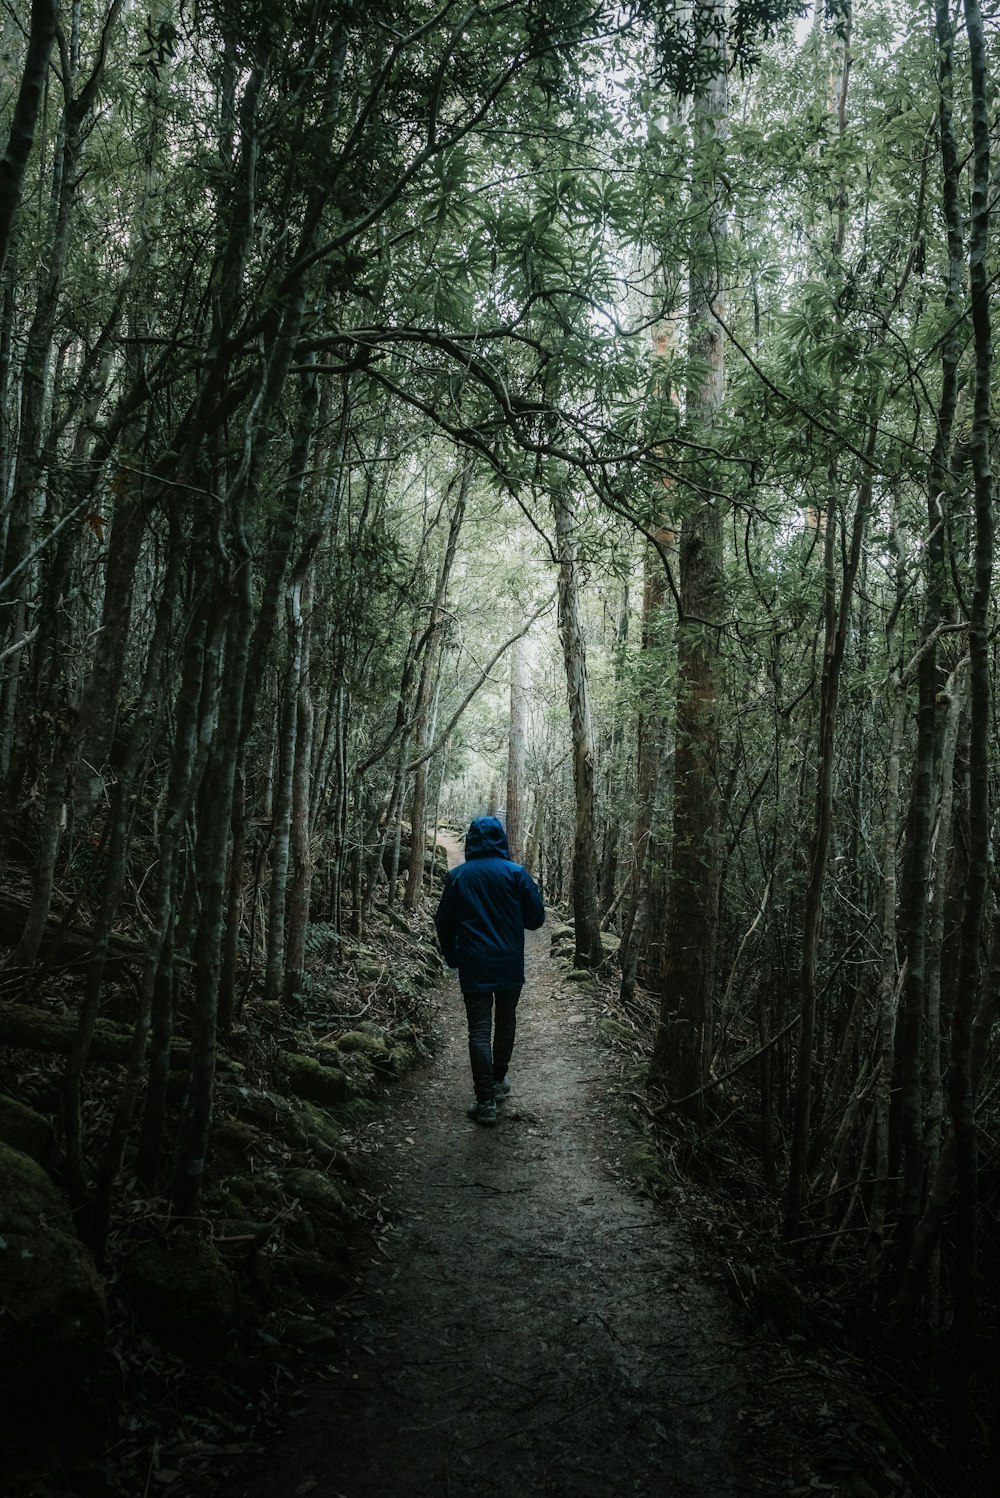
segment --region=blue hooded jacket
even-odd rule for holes
[[[521,987],[524,981],[523,931],[541,928],[545,914],[540,892],[528,872],[511,859],[506,834],[498,818],[484,816],[471,822],[465,841],[466,862],[450,871],[434,918],[441,948],[448,966],[457,967],[462,992],[484,992]]]

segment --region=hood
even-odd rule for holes
[[[506,833],[500,820],[495,817],[481,817],[472,821],[466,835],[465,844],[466,859],[490,855],[510,858],[509,846]]]

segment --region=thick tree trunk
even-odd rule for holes
[[[203,809],[197,850],[200,911],[194,946],[195,963],[191,1085],[188,1107],[178,1150],[173,1189],[174,1204],[183,1216],[195,1211],[205,1169],[213,1104],[222,944],[226,904],[226,887],[232,811],[252,613],[251,572],[248,556],[237,557],[231,581],[219,587],[215,604],[217,614],[227,619],[224,667],[220,682],[218,722]]]
[[[938,48],[939,134],[942,170],[942,197],[948,244],[948,265],[944,301],[947,331],[942,343],[942,379],[927,487],[926,587],[920,664],[917,671],[918,693],[917,735],[904,864],[906,883],[902,922],[907,964],[899,1024],[900,1136],[902,1163],[896,1250],[897,1274],[905,1264],[922,1209],[927,1167],[926,1139],[927,977],[934,791],[943,724],[941,706],[943,682],[938,662],[937,635],[946,618],[945,529],[949,519],[952,484],[949,459],[958,393],[959,366],[964,342],[960,317],[964,252],[958,154],[953,129],[953,28],[949,6],[940,3],[935,7]]]
[[[651,891],[664,892],[666,868],[657,871],[655,864],[664,860],[664,845],[654,837],[654,823],[665,831],[670,811],[668,788],[661,784],[667,764],[664,741],[669,733],[662,704],[655,701],[651,683],[658,680],[662,671],[666,619],[663,607],[666,593],[665,569],[659,549],[647,544],[644,557],[641,648],[648,665],[644,673],[643,690],[636,727],[635,815],[632,826],[632,879],[623,921],[620,957],[622,975],[621,992],[624,1002],[632,1002],[642,960],[647,956],[648,912]],[[673,546],[674,531],[661,529],[656,536],[660,547],[668,549]],[[654,896],[655,903],[661,911],[664,901]]]
[[[969,246],[969,288],[975,359],[974,402],[970,446],[974,484],[974,577],[968,630],[970,731],[968,869],[962,918],[958,984],[952,1020],[948,1100],[956,1147],[957,1173],[955,1241],[953,1266],[955,1347],[950,1387],[953,1441],[959,1453],[966,1451],[972,1421],[969,1394],[976,1346],[978,1141],[975,1113],[976,1089],[973,1061],[973,1024],[980,987],[980,943],[990,861],[990,738],[991,734],[990,617],[995,526],[993,477],[991,463],[991,390],[993,357],[988,256],[991,190],[991,111],[983,20],[978,0],[964,0],[970,64],[973,141],[972,194]]]
[[[721,869],[721,798],[718,780],[719,726],[718,656],[722,574],[722,519],[717,499],[697,496],[680,527],[680,609],[677,636],[677,698],[674,765],[672,851],[662,945],[653,955],[652,981],[660,1000],[660,1014],[649,1080],[675,1097],[695,1096],[694,1111],[700,1114],[711,1055]],[[692,198],[702,229],[691,251],[689,307],[690,352],[706,369],[701,383],[688,391],[687,410],[693,424],[709,433],[722,403],[725,378],[724,343],[718,319],[724,312],[723,273],[718,254],[726,239],[726,221],[720,198],[719,171],[729,112],[725,5],[699,0],[700,22],[715,54],[716,72],[696,96],[692,109],[693,159]]]

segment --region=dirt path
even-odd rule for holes
[[[407,1078],[390,1113],[365,1134],[392,1221],[383,1256],[373,1264],[338,1374],[309,1393],[306,1408],[238,1492],[246,1498],[313,1493],[319,1498],[595,1498],[739,1498],[763,1490],[738,1469],[737,1419],[740,1402],[739,1338],[718,1290],[698,1278],[690,1249],[664,1212],[638,1196],[622,1176],[619,1160],[628,1132],[609,1112],[607,1052],[594,1033],[588,1001],[560,989],[544,931],[528,937],[528,971],[511,1074],[513,1092],[493,1130],[466,1120],[471,1095],[462,1001],[453,978],[441,992],[443,1044],[433,1063]]]

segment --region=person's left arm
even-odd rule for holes
[[[541,895],[534,880],[522,866],[520,870],[519,889],[521,907],[525,928],[529,930],[539,929],[544,924],[545,910]]]

